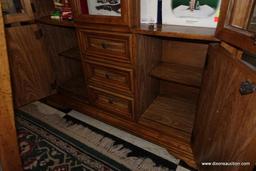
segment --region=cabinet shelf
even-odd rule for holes
[[[165,25],[157,24],[153,25],[153,26],[149,24],[141,24],[136,30],[135,28],[135,33],[147,35],[151,35],[167,37],[179,38],[188,39],[198,40],[213,41],[217,41],[219,40],[215,38],[215,28],[194,27],[189,26]]]
[[[172,97],[158,96],[141,117],[139,121],[139,123],[145,125],[158,131],[163,133],[167,133],[174,137],[181,138],[185,140],[185,142],[189,142],[191,137],[194,119],[196,107],[196,101],[189,100],[182,98],[176,97]]]
[[[75,27],[75,23],[73,21],[59,20],[55,19],[51,19],[50,16],[46,16],[42,17],[36,20],[37,22],[49,25],[60,26],[65,27],[69,27],[73,28]]]
[[[79,48],[78,47],[74,47],[72,48],[71,48],[67,50],[60,53],[58,54],[61,56],[72,59],[79,61],[81,61]]]
[[[161,63],[151,71],[151,75],[154,77],[164,80],[171,81],[187,85],[199,87],[201,85],[202,69],[194,67],[177,64],[165,63]]]
[[[60,85],[58,89],[59,93],[70,96],[76,99],[87,101],[88,99],[88,95],[87,97],[85,82],[82,76],[76,78],[74,78],[61,85]]]

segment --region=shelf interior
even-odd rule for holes
[[[51,19],[50,16],[43,16],[36,20],[37,22],[50,25],[61,26],[66,27],[70,27],[74,28],[75,26],[75,25],[74,21],[61,20],[55,19]]]
[[[67,50],[60,53],[58,54],[61,56],[72,59],[76,60],[81,61],[79,48],[78,47],[74,47],[72,48],[71,48]]]
[[[165,37],[169,37],[180,38],[197,40],[214,41],[219,41],[219,40],[215,38],[215,33],[216,29],[214,28],[199,27],[185,26],[174,25],[150,24],[140,24],[140,26],[139,27],[135,29],[135,33],[149,35],[161,36]]]
[[[189,66],[179,64],[175,64],[163,62],[162,62],[152,70],[151,73],[152,76],[163,80],[176,82],[179,83],[187,85],[190,85],[198,87],[201,85],[202,73],[202,69],[200,68]]]
[[[148,108],[141,117],[139,121],[139,123],[143,124],[159,131],[159,132],[171,134],[172,136],[177,137],[184,139],[189,143],[192,132],[194,118],[195,114],[196,106],[196,101],[194,101],[182,98],[176,97],[169,97],[161,96],[161,95],[157,97],[154,101]]]
[[[74,98],[81,100],[88,100],[88,98],[86,90],[86,85],[83,77],[82,76],[78,76],[80,77],[73,78],[65,83],[59,86],[58,91],[59,92],[62,94],[68,95]]]

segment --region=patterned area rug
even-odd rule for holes
[[[170,162],[142,149],[89,125],[67,115],[63,117],[56,115],[45,115],[34,109],[30,109],[31,112],[16,111],[16,119],[20,150],[25,171],[85,171],[89,170],[102,171],[118,170],[122,171],[129,170],[162,171],[166,170],[188,171],[184,167],[178,166],[174,163]]]

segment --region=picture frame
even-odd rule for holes
[[[88,11],[89,15],[109,16],[121,17],[121,1],[123,0],[87,0]]]
[[[175,25],[192,26],[199,27],[203,27],[216,28],[218,23],[219,17],[221,0],[163,0],[162,3],[162,24]]]

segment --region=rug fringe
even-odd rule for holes
[[[48,124],[58,130],[66,134],[87,145],[101,153],[121,163],[131,170],[138,171],[168,171],[169,169],[165,167],[157,166],[151,159],[147,158],[142,158],[131,156],[127,156],[132,152],[130,149],[126,148],[121,144],[115,145],[115,141],[108,137],[104,137],[104,136],[93,131],[87,127],[83,126],[84,125],[74,123],[63,118],[58,115],[47,115],[43,114],[36,109],[36,105],[32,110],[30,105],[29,111],[22,109],[27,112],[34,117]]]

